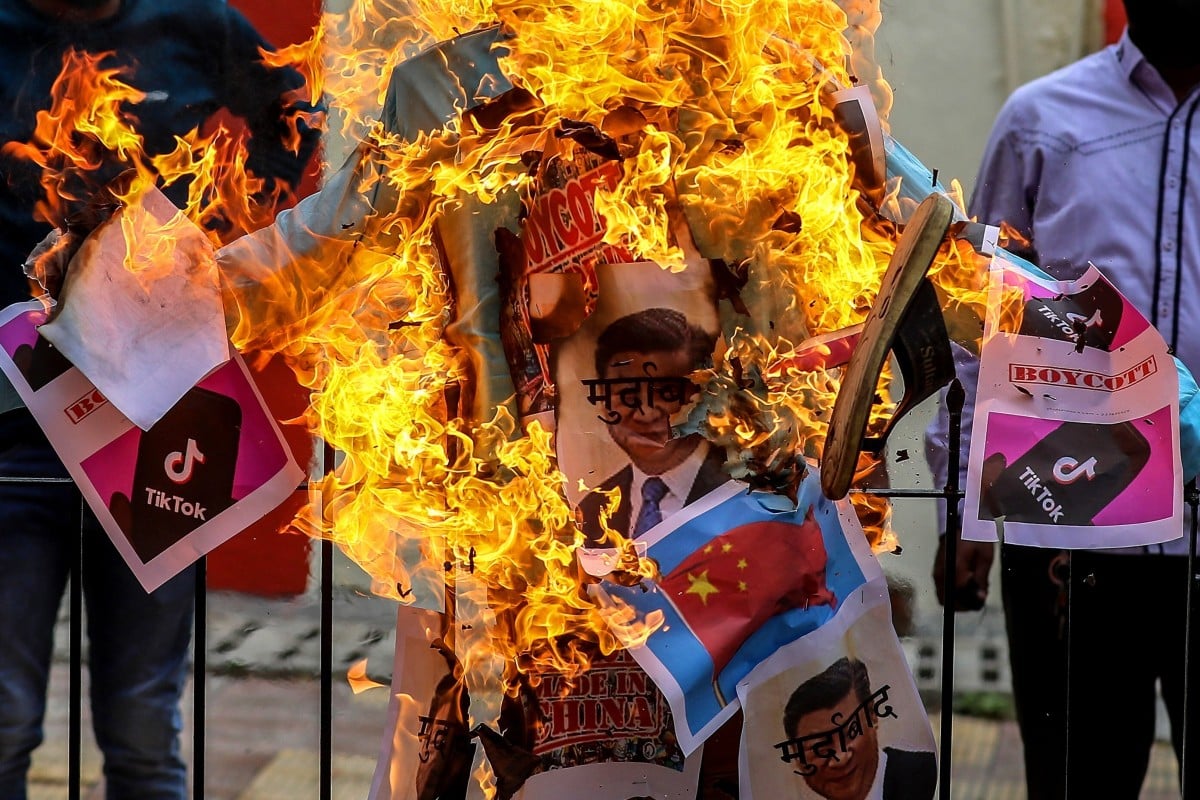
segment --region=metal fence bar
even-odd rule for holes
[[[945,601],[943,605],[942,685],[939,796],[943,800],[949,800],[951,793],[954,689],[955,613],[956,562],[959,527],[958,511],[961,440],[961,420],[965,394],[961,383],[954,378],[946,395],[946,405],[949,417],[948,475],[945,489],[946,517],[944,558],[945,562],[943,596]]]
[[[332,796],[332,660],[333,588],[333,541],[326,539],[321,542],[321,690],[320,775],[320,800],[331,800]]]
[[[193,664],[192,776],[193,798],[205,798],[206,671],[207,667],[207,556],[202,556],[197,563],[195,574],[195,594]]]
[[[1182,750],[1180,760],[1180,776],[1182,797],[1189,797],[1189,790],[1197,775],[1196,766],[1200,760],[1194,747],[1188,747],[1193,730],[1192,726],[1193,714],[1197,712],[1199,688],[1191,682],[1191,665],[1200,663],[1200,637],[1195,628],[1194,622],[1200,609],[1200,576],[1197,572],[1197,542],[1198,524],[1197,513],[1200,508],[1200,492],[1197,487],[1197,483],[1194,478],[1187,484],[1186,499],[1191,511],[1187,565],[1188,580],[1187,595],[1188,610],[1186,616],[1183,709]]]
[[[946,499],[946,540],[942,656],[942,695],[939,798],[948,800],[951,795],[955,631],[952,590],[956,582],[957,531],[959,524],[958,502],[964,496],[958,478],[961,455],[961,387],[956,380],[946,398],[950,418],[949,475],[944,489],[893,488],[853,490],[858,493],[890,498]],[[1197,562],[1200,493],[1194,480],[1188,484],[1186,502],[1192,511],[1188,560],[1188,605],[1185,662],[1183,749],[1181,761],[1181,786],[1184,798],[1189,796],[1190,783],[1196,780],[1200,748],[1188,746],[1197,724],[1193,722],[1194,707],[1200,707],[1200,691],[1191,681],[1187,665],[1200,656],[1200,635],[1193,632],[1193,621],[1200,612],[1200,566]],[[68,799],[77,800],[81,797],[82,713],[83,548],[81,519],[80,548],[69,581],[70,637],[70,672],[68,737]],[[331,540],[322,540],[320,582],[321,614],[320,800],[332,800],[332,651],[334,546]],[[205,792],[205,753],[207,642],[207,600],[206,559],[200,559],[196,570],[193,719],[193,797],[202,798]],[[0,477],[0,484],[38,484],[69,483],[71,479]],[[327,464],[332,467],[332,455],[327,449]]]
[[[321,539],[321,583],[320,587],[321,605],[321,666],[320,717],[321,721],[320,744],[320,800],[332,800],[332,684],[334,549],[332,539]],[[335,454],[332,445],[325,444],[323,451],[323,466],[326,472],[333,471]]]
[[[81,792],[82,728],[82,607],[83,532],[84,500],[80,497],[80,528],[75,562],[69,572],[69,590],[70,628],[69,651],[70,662],[68,740],[68,800],[79,800]]]

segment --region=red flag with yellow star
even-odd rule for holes
[[[791,609],[824,606],[835,608],[838,600],[826,584],[827,555],[821,530],[810,507],[801,525],[780,521],[756,521],[733,528],[699,548],[659,581],[660,589],[665,592],[712,658],[716,674],[726,666],[745,641],[769,619]]]

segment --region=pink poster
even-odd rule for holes
[[[304,477],[238,355],[207,375],[153,426],[144,432],[127,419],[76,369],[36,331],[47,317],[40,303],[22,303],[0,311],[0,366],[47,436],[98,519],[143,586],[149,592],[274,508],[291,494]]]
[[[996,540],[1001,527],[1006,542],[1058,548],[1099,548],[1151,544],[1178,538],[1183,530],[1177,374],[1163,338],[1093,266],[1075,282],[1055,282],[1033,274],[999,252],[991,273],[993,300],[982,347],[963,527],[965,539]],[[1000,291],[1020,290],[1018,314],[1001,312]]]

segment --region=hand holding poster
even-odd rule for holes
[[[1014,256],[998,249],[991,273],[991,300],[982,349],[968,475],[963,536],[970,540],[995,541],[1000,520],[1006,542],[1060,548],[1089,548],[1152,544],[1180,537],[1182,530],[1182,473],[1179,450],[1178,378],[1165,343],[1154,327],[1093,267],[1074,282],[1055,282]],[[1020,314],[1004,313],[1006,293],[1019,293]]]
[[[304,478],[238,355],[206,376],[148,430],[140,430],[37,332],[46,315],[40,302],[13,305],[0,313],[0,368],[21,396],[115,546],[147,592],[154,589],[206,553],[263,516],[289,496]]]

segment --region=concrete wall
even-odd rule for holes
[[[1072,61],[1095,48],[1102,40],[1102,3],[1095,0],[975,0],[966,3],[949,0],[880,0],[883,19],[876,39],[876,56],[895,94],[890,120],[893,133],[930,166],[938,168],[943,179],[959,178],[969,193],[986,138],[999,107],[1013,88]]]
[[[1074,60],[1102,45],[1102,3],[1095,0],[978,0],[968,3],[945,0],[881,0],[883,20],[876,37],[876,56],[895,95],[889,119],[893,134],[932,168],[937,168],[944,183],[958,177],[969,198],[979,161],[997,111],[1013,88]],[[909,582],[915,590],[917,627],[927,634],[940,629],[940,611],[933,593],[930,573],[941,523],[928,501],[898,500],[895,504],[895,526],[904,552],[898,556],[884,556],[882,563],[889,574]],[[922,433],[935,407],[931,401],[904,420],[889,444],[889,472],[894,486],[926,488],[933,486],[923,452]],[[959,627],[968,639],[993,641],[1002,636],[998,575],[994,569],[989,604],[994,610],[960,617]],[[905,450],[909,457],[900,462],[895,456]]]

